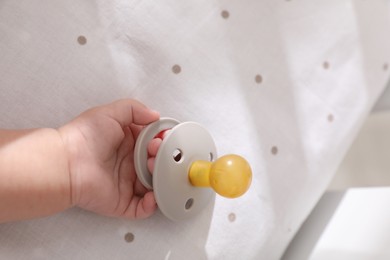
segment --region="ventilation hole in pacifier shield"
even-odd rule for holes
[[[194,199],[192,198],[191,198],[187,200],[185,204],[185,208],[186,210],[190,210],[192,207],[194,203]]]
[[[183,160],[183,154],[181,150],[179,149],[175,149],[173,152],[172,156],[175,162],[177,163],[181,163]]]
[[[214,158],[214,156],[212,152],[210,152],[209,155],[209,161],[212,162],[213,162]]]

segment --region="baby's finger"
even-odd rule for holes
[[[144,196],[149,190],[140,182],[138,178],[137,178],[134,185],[134,193],[138,196]]]
[[[150,157],[152,158],[148,158],[147,163],[147,167],[150,173],[153,174],[155,162],[155,157]]]
[[[162,142],[162,139],[158,138],[154,138],[156,139],[152,139],[148,144],[147,150],[150,157],[156,157],[158,150]]]
[[[143,130],[144,126],[137,125],[133,124],[131,124],[130,127],[129,127],[133,135],[134,139],[137,139],[141,131]]]
[[[100,107],[100,109],[104,110],[108,115],[120,123],[123,127],[128,126],[132,124],[142,125],[146,125],[159,119],[159,113],[148,108],[143,104],[138,101],[130,99],[124,99],[112,103],[106,106]]]
[[[129,206],[125,212],[124,217],[132,219],[142,219],[146,218],[150,216],[154,213],[157,208],[157,204],[154,195],[154,193],[150,191],[150,192],[146,193],[142,198],[135,196],[132,199]]]

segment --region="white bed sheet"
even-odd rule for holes
[[[278,259],[299,227],[324,191],[367,114],[385,86],[390,74],[390,16],[389,1],[318,0],[265,1],[247,0],[243,1],[199,0],[184,1],[164,0],[159,2],[134,0],[95,1],[1,0],[0,5],[0,128],[58,127],[88,108],[125,97],[136,98],[167,116],[183,121],[196,121],[206,126],[214,137],[220,154],[235,153],[243,155],[252,165],[254,176],[252,187],[246,195],[234,201],[218,197],[198,218],[178,223],[169,222],[160,212],[145,221],[131,221],[105,218],[76,208],[48,218],[0,225],[0,258],[8,259]]]

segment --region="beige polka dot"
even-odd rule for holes
[[[327,119],[329,122],[333,122],[334,118],[333,114],[329,114],[327,117]]]
[[[330,67],[330,65],[328,61],[324,61],[326,62],[323,62],[323,68],[325,69],[329,69]]]
[[[228,11],[224,10],[221,12],[221,16],[225,19],[228,19],[230,15]]]
[[[261,75],[257,74],[255,77],[255,82],[259,84],[263,81],[263,79]]]
[[[176,64],[176,66],[175,64],[172,68],[172,72],[176,74],[179,74],[181,71],[181,67],[180,66]]]
[[[275,146],[274,145],[271,149],[271,153],[274,155],[276,155],[278,152],[278,148]]]
[[[130,243],[133,242],[135,237],[134,234],[129,232],[130,233],[126,233],[124,238],[126,242]]]
[[[383,70],[385,71],[388,70],[389,65],[387,64],[389,63],[385,63],[383,66]]]
[[[77,38],[77,42],[81,45],[85,45],[87,42],[87,40],[85,36],[80,36]]]
[[[236,214],[234,213],[230,213],[228,216],[228,218],[230,222],[234,222],[236,219]]]

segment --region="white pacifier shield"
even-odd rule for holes
[[[161,118],[160,120],[153,123],[144,128],[138,136],[134,150],[134,159],[135,169],[138,177],[140,181],[145,187],[149,189],[153,189],[152,176],[147,167],[148,152],[147,149],[148,143],[159,133],[164,130],[170,129],[179,124],[179,121],[171,118]]]
[[[190,218],[197,214],[206,207],[209,202],[215,199],[215,193],[212,189],[196,187],[192,186],[189,180],[188,174],[190,166],[194,161],[201,160],[209,160],[217,157],[216,146],[211,136],[207,130],[199,124],[192,122],[186,122],[174,126],[164,139],[156,156],[153,174],[153,187],[157,203],[163,214],[172,220],[176,221]],[[178,153],[182,153],[180,157],[174,156]]]

